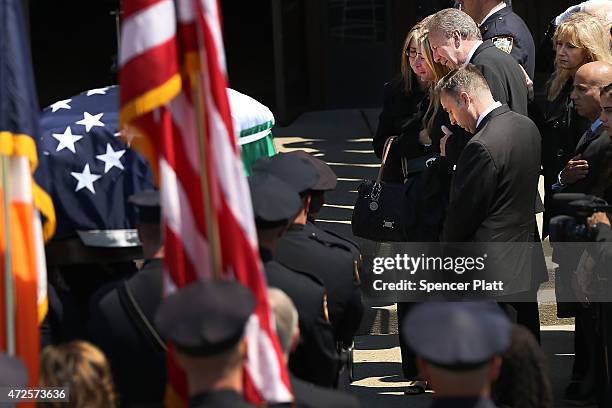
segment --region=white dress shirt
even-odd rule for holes
[[[495,109],[503,105],[498,101],[496,101],[492,104],[480,114],[477,121],[476,128],[478,128],[478,127],[481,122],[486,116],[488,114]]]

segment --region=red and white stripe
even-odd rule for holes
[[[266,284],[259,256],[250,195],[233,129],[226,89],[227,85],[219,6],[216,0],[125,0],[124,7],[120,83],[122,109],[140,98],[152,110],[128,118],[128,125],[137,129],[142,137],[133,139],[134,146],[141,149],[158,170],[162,197],[167,275],[167,289],[179,288],[196,279],[212,277],[212,270],[201,183],[202,166],[206,166],[213,213],[219,230],[222,275],[240,282],[251,289],[257,300],[256,309],[246,328],[248,349],[245,371],[245,390],[247,399],[253,402],[288,402],[292,399],[287,375],[267,299]],[[203,112],[198,112],[193,100],[192,87],[189,76],[183,76],[180,93],[159,98],[153,106],[146,96],[156,95],[187,61],[198,61],[201,68],[197,73],[204,101]],[[206,157],[200,158],[196,116],[204,117]],[[174,61],[167,60],[174,51]]]

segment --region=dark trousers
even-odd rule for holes
[[[397,305],[399,339],[402,361],[402,371],[405,378],[410,379],[414,379],[418,377],[418,368],[416,362],[416,356],[414,352],[405,341],[402,335],[404,318],[417,303],[413,302],[398,302]]]
[[[512,322],[523,326],[531,332],[540,344],[540,327],[539,312],[537,300],[537,289],[535,289],[524,293],[511,295],[513,302],[506,301],[502,298],[499,299],[498,304],[508,316]],[[517,299],[522,301],[518,302],[517,303]]]

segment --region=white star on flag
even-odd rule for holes
[[[102,177],[99,175],[90,173],[89,164],[85,164],[85,166],[82,173],[75,172],[71,172],[71,174],[74,178],[78,180],[78,183],[76,187],[75,192],[77,192],[83,188],[87,188],[91,193],[95,194],[95,190],[93,184],[97,180]]]
[[[110,87],[102,87],[104,88],[100,88],[89,90],[88,89],[86,96],[89,96],[97,94],[104,95],[109,88]]]
[[[76,122],[76,124],[80,124],[85,126],[86,128],[86,132],[88,132],[95,126],[99,126],[104,127],[104,123],[103,123],[99,120],[104,114],[105,113],[100,113],[96,115],[92,115],[87,112],[84,112],[84,119],[80,120],[81,121]]]
[[[81,135],[73,135],[69,126],[67,126],[65,132],[62,134],[57,134],[53,133],[52,135],[55,139],[59,141],[56,151],[60,151],[65,148],[69,149],[72,153],[76,153],[75,148],[75,142],[76,142],[84,137]]]
[[[114,167],[118,167],[119,169],[124,170],[124,167],[120,160],[120,158],[124,155],[126,150],[122,150],[114,151],[109,143],[107,143],[106,148],[106,153],[101,155],[97,155],[96,158],[104,162],[105,166],[104,172],[105,174]]]
[[[54,103],[51,105],[49,106],[52,108],[52,112],[55,112],[60,109],[71,109],[71,106],[69,105],[69,101],[70,103],[72,99],[66,99],[64,100],[58,101]]]

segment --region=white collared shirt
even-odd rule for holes
[[[481,40],[477,42],[471,50],[462,66],[466,66],[471,60],[476,50],[483,42],[482,40]]]
[[[498,11],[502,9],[507,6],[505,2],[506,1],[503,1],[492,9],[483,19],[478,25],[479,27],[492,15]]]
[[[482,112],[479,117],[477,121],[476,128],[478,128],[478,127],[481,122],[486,116],[488,114],[495,109],[503,105],[498,101],[495,101],[495,102]]]

